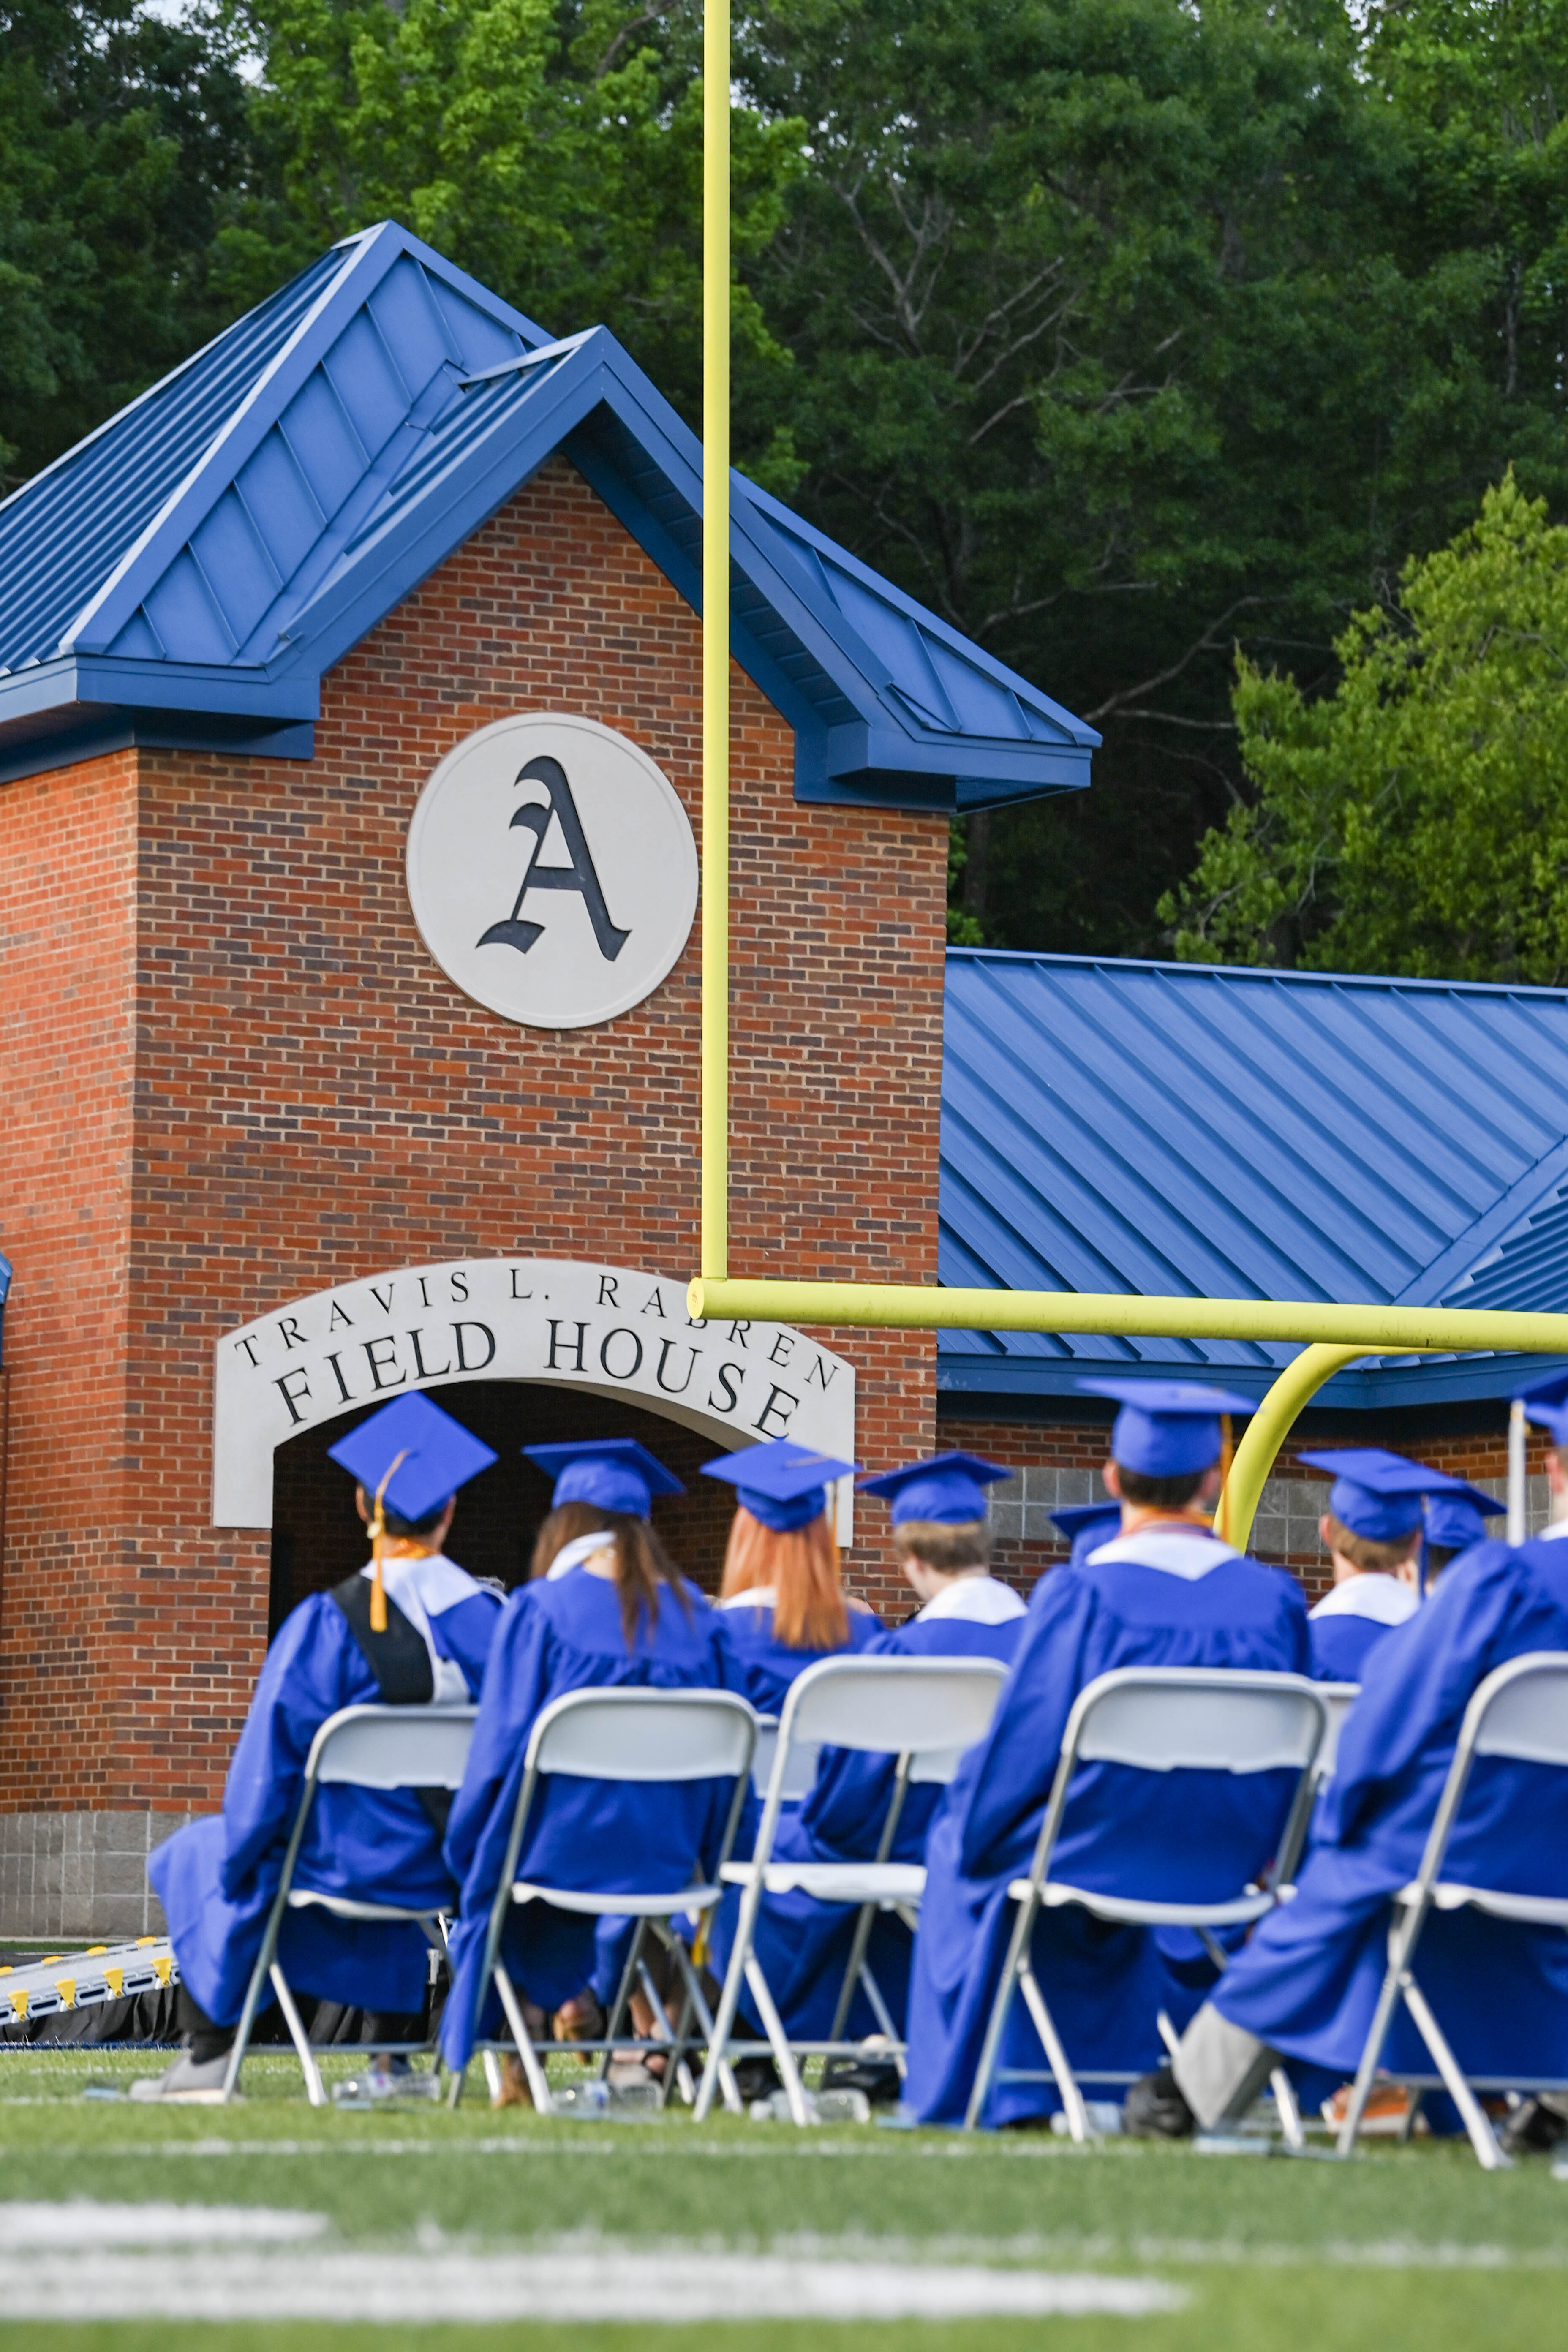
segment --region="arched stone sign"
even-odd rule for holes
[[[712,1438],[717,1451],[785,1434],[847,1460],[854,1457],[855,1368],[805,1333],[774,1323],[691,1323],[685,1311],[686,1279],[579,1262],[489,1257],[402,1268],[313,1294],[218,1339],[215,1350],[213,1525],[265,1528],[272,1524],[273,1450],[299,1433],[412,1387],[430,1390],[468,1381],[507,1379],[574,1386],[605,1397],[624,1397]],[[843,1480],[837,1504],[838,1540],[850,1540],[851,1481]]]

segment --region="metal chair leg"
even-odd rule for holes
[[[804,2085],[791,2048],[760,1963],[750,1954],[746,1963],[746,1982],[759,2013],[784,2087],[793,2121],[802,2128],[810,2123]]]
[[[1363,2116],[1373,2087],[1376,2069],[1400,1994],[1403,1956],[1390,1960],[1336,2146],[1336,2155],[1347,2158],[1353,2153]]]
[[[605,2044],[599,2065],[599,2080],[606,2081],[613,2055],[612,2046],[627,2011],[641,1958],[643,1943],[647,1923],[645,1919],[637,1918],[605,2030]]]
[[[546,2076],[528,2030],[521,2003],[503,1964],[498,1957],[493,1969],[493,1976],[530,2088],[536,2110],[542,2114],[551,2113],[551,2095]]]
[[[991,2084],[1005,2024],[1017,1987],[1019,1969],[1033,1924],[1036,1906],[1027,1900],[1018,1906],[1006,1956],[996,1990],[963,2124],[966,2132],[978,2128]]]
[[[1060,2093],[1071,2138],[1077,2145],[1084,2145],[1091,2136],[1086,2105],[1033,1970],[1026,1959],[1019,1969],[1019,1984]]]
[[[1503,2151],[1490,2122],[1474,2095],[1446,2039],[1425,1996],[1408,1970],[1404,1971],[1401,1987],[1406,2005],[1434,2060],[1447,2089],[1459,2111],[1479,2162],[1487,2170],[1511,2168],[1512,2159]]]
[[[746,1969],[763,1892],[763,1872],[755,1868],[742,1895],[735,1937],[694,2113],[694,2121],[702,2122],[710,2112],[719,2079],[719,2070],[727,2054]]]
[[[1301,2117],[1293,2085],[1285,2068],[1281,2066],[1274,2069],[1270,2076],[1270,2085],[1275,2100],[1283,2137],[1288,2147],[1294,2152],[1303,2151],[1306,2144]]]
[[[309,2102],[314,2108],[328,2105],[327,2093],[290,1990],[279,1965],[274,1961],[269,1971],[270,1979],[304,2074]]]
[[[678,1936],[672,1937],[672,1948],[684,1979],[688,1994],[705,2043],[711,2048],[715,2032],[714,2021],[693,1962],[687,1953],[684,1945]],[[716,2070],[719,2085],[727,2111],[737,2116],[744,2113],[744,2104],[740,2095],[730,2062],[721,2054]]]

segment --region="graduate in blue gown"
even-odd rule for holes
[[[1424,1521],[1424,1497],[1438,1487],[1459,1486],[1463,1483],[1381,1447],[1307,1451],[1299,1457],[1306,1465],[1329,1471],[1334,1481],[1319,1530],[1332,1564],[1333,1584],[1311,1610],[1312,1673],[1318,1680],[1359,1683],[1366,1657],[1389,1630],[1408,1622],[1421,1603],[1419,1558]]]
[[[1489,1540],[1487,1520],[1505,1515],[1507,1504],[1471,1486],[1430,1496],[1426,1503],[1420,1557],[1422,1593],[1428,1593],[1446,1569],[1476,1544]]]
[[[1050,1511],[1047,1515],[1069,1545],[1069,1565],[1079,1567],[1092,1550],[1121,1532],[1121,1506],[1113,1498],[1079,1505],[1063,1506]]]
[[[867,1605],[844,1595],[837,1549],[828,1517],[828,1485],[859,1468],[782,1439],[747,1448],[703,1465],[703,1474],[736,1486],[738,1507],[729,1537],[721,1583],[720,1626],[731,1686],[740,1690],[760,1714],[777,1716],[794,1679],[818,1658],[867,1646],[882,1630]]]
[[[497,1456],[422,1392],[411,1392],[371,1416],[329,1452],[357,1482],[358,1508],[372,1528],[372,1562],[335,1591],[309,1596],[289,1615],[269,1649],[227,1777],[222,1811],[182,1830],[149,1857],[148,1876],[163,1909],[180,1968],[185,2052],[167,2074],[135,2085],[136,2097],[216,2096],[278,1887],[314,1733],[339,1708],[374,1702],[464,1704],[479,1695],[500,1601],[443,1553],[457,1491]],[[442,1858],[440,1828],[416,1793],[327,1785],[318,1791],[296,1864],[295,1885],[370,1900],[450,1908],[457,1892]],[[428,1945],[417,1926],[381,1927],[339,1919],[318,1906],[285,1913],[277,1957],[294,1991],[396,2016],[419,2011],[427,1980]]]
[[[982,1458],[955,1451],[866,1480],[860,1490],[889,1500],[894,1545],[906,1579],[923,1605],[907,1624],[871,1642],[867,1655],[984,1657],[1010,1664],[1026,1611],[1017,1593],[988,1574],[991,1550],[984,1486],[1011,1473]],[[834,2035],[840,1997],[858,1916],[856,1909],[795,1892],[763,1895],[753,1945],[791,2039],[861,2038],[881,2026],[864,1989],[857,1986],[845,2023]],[[830,1748],[821,1754],[814,1788],[797,1811],[782,1818],[773,1851],[777,1861],[837,1863],[876,1859],[894,1791],[896,1758]],[[878,1913],[865,1956],[897,2035],[903,2035],[911,1938],[895,1915]],[[930,1822],[943,1792],[939,1783],[908,1786],[887,1860],[922,1862]],[[898,2096],[897,2069],[887,2067],[885,2081],[855,2084]]]
[[[466,2066],[477,2038],[499,2027],[500,1998],[480,1981],[487,1933],[520,1791],[528,1738],[540,1711],[565,1693],[588,1687],[715,1688],[725,1682],[711,1607],[669,1560],[647,1520],[653,1494],[683,1492],[675,1476],[633,1440],[525,1448],[556,1479],[552,1507],[534,1547],[531,1580],[510,1595],[492,1647],[467,1772],[451,1811],[445,1854],[462,1890],[460,1917],[451,1944],[454,1982],[442,2023],[441,2053],[454,2071]],[[566,1888],[633,1893],[663,1889],[689,1871],[713,1867],[733,1789],[731,1782],[634,1784],[563,1777],[544,1780],[533,1804],[518,1864],[518,1876]],[[593,1919],[534,1903],[510,1908],[501,1949],[509,1973],[532,2010],[552,2012],[588,1985],[596,1962]],[[506,2061],[501,2104],[528,2103],[527,2082],[517,2061]]]
[[[1306,1605],[1295,1579],[1251,1560],[1214,1536],[1203,1509],[1217,1495],[1222,1413],[1252,1410],[1247,1400],[1185,1381],[1090,1381],[1079,1385],[1121,1401],[1104,1483],[1122,1505],[1122,1534],[1040,1578],[991,1733],[964,1759],[927,1839],[928,1882],[915,1945],[909,2013],[908,2103],[923,2122],[963,2119],[1013,1922],[1007,1885],[1029,1867],[1073,1699],[1091,1679],[1116,1667],[1186,1665],[1305,1672],[1310,1658]],[[1091,1888],[1130,1885],[1154,1900],[1168,1891],[1194,1892],[1194,1854],[1212,1857],[1214,1896],[1233,1895],[1261,1841],[1265,1858],[1296,1786],[1295,1773],[1151,1775],[1096,1763],[1076,1775],[1052,1874]],[[1102,1924],[1074,1906],[1043,1913],[1033,1935],[1033,1964],[1075,2070],[1134,2074],[1158,2061],[1158,2010],[1180,2011],[1180,1995],[1157,1941],[1140,1929]],[[994,2126],[1052,2112],[1061,2104],[1052,2083],[996,2085],[983,2120]],[[1013,2005],[1001,2065],[1046,2070],[1046,2058],[1022,2001]]]
[[[1568,1649],[1568,1517],[1518,1550],[1485,1541],[1449,1568],[1420,1612],[1367,1659],[1361,1695],[1342,1732],[1335,1775],[1320,1801],[1295,1899],[1266,1917],[1184,2034],[1173,2067],[1140,2086],[1144,2127],[1173,2137],[1244,2112],[1280,2055],[1336,2083],[1355,2074],[1386,1967],[1392,1893],[1415,1877],[1470,1696],[1493,1668],[1526,1652]],[[1461,2066],[1472,2074],[1568,2075],[1568,1934],[1499,1921],[1468,1910],[1430,1916],[1415,1953],[1415,1972]],[[1568,1896],[1568,1777],[1541,1765],[1478,1759],[1443,1870],[1451,1881]],[[1381,2060],[1389,2072],[1433,2073],[1432,2059],[1401,2008]]]

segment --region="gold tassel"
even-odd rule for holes
[[[384,1507],[384,1499],[391,1479],[408,1455],[407,1448],[395,1456],[375,1491],[373,1516],[369,1528],[373,1559],[373,1587],[370,1610],[371,1630],[384,1633],[387,1629],[386,1600],[383,1578],[382,1547],[385,1535]]]
[[[1229,1541],[1227,1529],[1229,1512],[1228,1484],[1233,1458],[1233,1435],[1231,1416],[1228,1412],[1221,1415],[1222,1445],[1220,1457],[1221,1488],[1214,1526],[1214,1533],[1222,1541]]]

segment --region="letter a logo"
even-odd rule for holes
[[[544,925],[522,918],[523,902],[531,890],[574,891],[583,898],[602,958],[614,963],[631,934],[612,922],[566,773],[557,759],[542,754],[531,760],[520,770],[515,782],[542,782],[549,797],[544,803],[528,803],[515,810],[510,826],[531,833],[528,861],[510,918],[495,922],[483,931],[476,945],[504,944],[525,955],[543,934]],[[565,866],[542,866],[538,861],[552,817],[558,820],[572,861]]]

